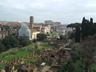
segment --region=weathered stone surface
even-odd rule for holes
[[[6,72],[4,68],[0,70],[2,71],[0,72]]]
[[[34,72],[38,72],[38,69],[36,68],[32,71]]]
[[[50,66],[46,66],[40,71],[43,72],[47,72],[51,67]]]

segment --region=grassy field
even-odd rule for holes
[[[35,43],[33,43],[29,45],[24,47],[24,48],[28,48],[33,47],[37,44]]]
[[[37,62],[37,56],[38,56],[40,55],[36,52],[39,50],[41,51],[46,50],[51,50],[55,48],[55,46],[54,45],[50,45],[46,42],[42,42],[42,44],[41,42],[39,48],[34,48],[36,45],[36,43],[33,43],[25,47],[21,48],[18,50],[14,50],[8,53],[2,54],[0,57],[0,61],[3,61],[3,63],[0,63],[0,67],[6,66],[9,65],[10,61],[13,61],[11,60],[15,59],[19,58],[19,60],[23,60],[21,59],[24,58],[24,63],[26,64],[32,62]],[[35,56],[36,57],[32,57],[32,58],[28,56],[33,53]],[[28,48],[33,48],[30,50],[26,49]]]
[[[51,34],[52,36],[56,36],[57,34],[57,32],[52,32]]]

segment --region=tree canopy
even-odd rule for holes
[[[37,39],[38,41],[42,41],[47,38],[47,35],[42,33],[41,33],[37,35]]]

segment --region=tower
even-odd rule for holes
[[[30,29],[32,29],[33,28],[34,18],[33,16],[30,16]]]
[[[29,27],[31,32],[31,40],[32,38],[32,34],[34,21],[34,17],[32,16],[30,16],[30,23]]]

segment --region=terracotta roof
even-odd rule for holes
[[[42,27],[42,25],[38,25],[34,24],[33,27]]]
[[[22,23],[16,22],[9,22],[5,25],[13,27],[16,26],[21,26]]]
[[[9,22],[7,21],[0,21],[0,24],[5,25]]]
[[[35,29],[32,29],[32,32],[41,32]]]

